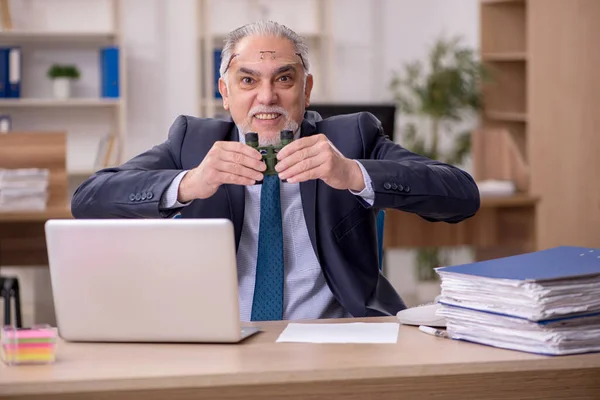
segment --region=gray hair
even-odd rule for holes
[[[226,69],[231,58],[234,50],[239,41],[248,36],[270,36],[288,39],[294,44],[296,52],[300,54],[305,67],[305,76],[309,74],[310,65],[308,55],[308,47],[303,38],[292,30],[285,26],[273,21],[258,21],[243,26],[232,31],[226,36],[221,56],[220,71],[221,77],[226,81],[228,71]]]

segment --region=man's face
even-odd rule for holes
[[[307,76],[305,85],[305,74],[301,58],[296,53],[293,43],[286,39],[267,36],[250,36],[241,40],[233,51],[234,55],[227,71],[227,84],[220,78],[219,89],[223,98],[224,108],[230,112],[235,123],[240,126],[243,132],[258,132],[260,144],[274,144],[279,143],[280,130],[287,129],[296,130],[301,123],[305,109],[309,104],[312,87],[312,76]]]

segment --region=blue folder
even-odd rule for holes
[[[524,281],[536,281],[534,282],[562,279],[590,277],[600,275],[600,249],[570,246],[561,246],[553,248],[525,254],[478,262],[460,265],[438,268],[438,272],[456,273],[495,279],[506,279]]]
[[[110,98],[117,98],[120,96],[120,92],[119,49],[118,47],[107,47],[100,50],[100,75],[101,83],[100,81],[101,97]]]
[[[9,48],[4,47],[0,47],[0,98],[4,98],[8,97],[9,79]]]
[[[13,46],[8,49],[8,59],[9,63],[8,72],[8,85],[6,97],[13,98],[21,98],[21,85],[22,65],[21,48],[17,46]]]
[[[220,74],[219,68],[220,70],[221,57],[222,49],[217,48],[213,50],[213,56],[214,68],[213,81],[214,99],[221,99],[222,97],[219,91],[218,80],[219,82]]]

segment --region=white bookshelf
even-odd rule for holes
[[[121,155],[126,134],[127,104],[127,72],[126,57],[121,31],[122,0],[87,0],[76,5],[71,0],[29,0],[25,2],[10,2],[13,21],[13,30],[0,32],[0,46],[21,46],[21,98],[0,98],[0,114],[7,114],[12,118],[12,131],[67,131],[67,168],[70,178],[81,179],[92,174],[99,166],[95,165],[100,143],[107,135],[114,135],[118,143],[117,148]],[[115,46],[119,48],[119,98],[101,98],[99,51],[104,46]],[[67,63],[77,65],[81,72],[81,79],[73,83],[73,95],[67,99],[57,99],[52,96],[50,79],[46,77],[46,72],[53,63]],[[119,156],[117,163],[123,160]]]
[[[222,47],[226,34],[230,31],[248,23],[259,20],[274,20],[287,26],[305,38],[308,45],[311,65],[311,72],[320,83],[313,88],[312,102],[326,102],[330,100],[332,89],[330,85],[332,58],[334,53],[331,26],[332,0],[306,0],[301,2],[293,0],[197,0],[198,25],[199,83],[198,95],[199,117],[214,117],[226,113],[222,106],[222,100],[214,95],[214,78],[215,70],[213,56],[214,49]],[[236,10],[233,14],[230,10]]]

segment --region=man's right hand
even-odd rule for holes
[[[221,141],[215,143],[202,162],[195,168],[189,171],[181,181],[178,192],[178,201],[184,203],[196,199],[206,199],[213,195],[222,184],[253,185],[264,178],[262,172],[267,169],[260,153],[255,149],[239,142],[231,142]]]

